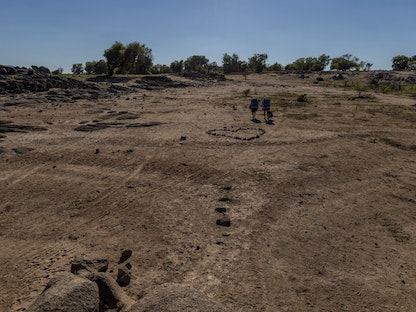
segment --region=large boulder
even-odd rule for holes
[[[178,284],[165,284],[150,290],[147,295],[134,305],[132,307],[128,312],[158,312],[162,311],[167,312],[223,312],[229,311],[225,307],[215,301],[202,293],[192,288]]]
[[[32,305],[25,311],[30,312],[90,312],[99,312],[99,305],[100,301],[99,292],[97,284],[84,277],[78,276],[70,273],[66,273],[59,276],[52,278],[48,283],[45,289]]]

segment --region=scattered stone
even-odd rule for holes
[[[217,219],[216,224],[217,225],[226,227],[230,227],[231,225],[231,221],[229,217],[225,216],[220,219]]]
[[[343,80],[344,78],[345,77],[341,74],[337,74],[339,75],[335,75],[331,78],[334,80]]]
[[[118,262],[118,264],[124,263],[124,262],[130,258],[132,254],[132,250],[130,249],[126,249],[124,250],[123,250],[120,258]]]
[[[71,273],[78,274],[78,271],[82,270],[86,270],[89,272],[106,272],[108,268],[109,262],[107,259],[97,259],[93,260],[83,259],[76,259],[71,262]]]
[[[221,197],[223,198],[219,198],[218,201],[223,202],[231,202],[232,200],[230,198],[226,197]]]
[[[99,296],[99,292],[97,284],[84,277],[74,275],[69,273],[66,273],[59,276],[52,278],[48,283],[46,287],[39,297],[35,301],[26,311],[29,312],[45,312],[60,311],[83,312],[98,312],[100,299]]]
[[[122,287],[128,286],[130,283],[131,277],[131,273],[130,268],[131,270],[131,264],[127,263],[126,265],[120,265],[118,268],[117,278],[116,282]]]
[[[227,212],[227,208],[223,207],[219,207],[215,208],[215,211],[219,213],[223,213]]]

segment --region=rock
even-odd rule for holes
[[[42,293],[30,307],[25,311],[30,312],[50,312],[54,311],[77,312],[99,312],[99,303],[100,301],[98,288],[97,284],[83,277],[77,276],[70,273],[66,273],[51,279]]]
[[[116,282],[122,287],[128,286],[130,284],[131,276],[131,267],[132,267],[130,263],[125,264],[127,265],[120,265],[118,268],[117,278]]]
[[[29,152],[33,150],[33,148],[27,147],[19,147],[17,148],[13,148],[13,151],[17,154],[23,154]]]
[[[41,66],[38,68],[39,72],[40,72],[44,74],[49,74],[51,73],[49,69],[49,68],[42,66]]]
[[[17,72],[17,70],[12,66],[0,65],[0,74],[5,75],[15,75]]]
[[[179,311],[184,312],[225,312],[230,311],[223,306],[201,292],[190,287],[178,284],[163,284],[165,285],[158,286],[150,290],[140,301],[133,305],[129,312],[158,312],[162,311],[167,312],[175,312]]]
[[[118,262],[118,264],[120,264],[124,262],[130,258],[132,254],[132,250],[128,249],[124,249],[126,250],[123,250],[120,258]]]
[[[223,218],[219,219],[217,219],[216,224],[220,226],[230,227],[231,225],[231,221],[229,217],[225,216]]]
[[[79,270],[86,270],[90,272],[106,272],[108,268],[109,263],[107,259],[97,259],[93,260],[81,259],[76,259],[71,262],[71,273],[77,274]]]
[[[223,207],[219,207],[215,208],[215,211],[219,213],[223,213],[227,212],[227,208]]]
[[[339,75],[335,75],[331,78],[334,80],[343,80],[344,78],[342,74],[337,74]]]
[[[100,299],[100,311],[103,311],[107,309],[115,309],[119,311],[123,308],[131,306],[133,302],[123,291],[113,278],[104,273],[92,273],[85,277],[96,283],[98,287]]]
[[[55,88],[58,92],[52,97],[49,96],[45,97],[51,101],[60,101],[64,102],[73,101],[77,99],[84,99],[92,101],[102,98],[109,97],[111,93],[118,93],[117,89],[110,91],[111,87],[106,87],[106,90],[100,87],[96,83],[84,82],[63,76],[53,75],[47,67],[41,66],[33,66],[29,68],[0,65],[0,78],[1,82],[0,87],[0,94],[17,94],[33,92],[43,92]],[[72,99],[73,93],[78,91],[83,93],[74,95],[74,99]],[[71,90],[70,94],[67,93],[68,89]],[[128,87],[125,91],[129,91]]]

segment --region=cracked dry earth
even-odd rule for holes
[[[0,311],[22,311],[36,299],[50,278],[63,271],[69,271],[71,261],[77,257],[110,259],[110,271],[124,248],[132,249],[132,281],[123,290],[137,302],[151,286],[167,283],[178,283],[191,286],[221,303],[231,311],[416,311],[416,99],[379,94],[353,99],[357,92],[325,87],[313,83],[313,78],[301,80],[294,76],[266,74],[244,77],[232,76],[222,82],[151,91],[137,90],[128,95],[89,102],[80,100],[73,103],[52,103],[37,101],[16,106],[1,104],[19,99],[5,96],[0,98],[0,127],[15,130],[0,133]],[[250,89],[250,96],[271,98],[275,124],[253,123],[248,108],[250,98],[242,96],[245,89]],[[218,225],[216,220],[229,216],[230,227]],[[295,95],[307,94],[308,102],[298,104]]]

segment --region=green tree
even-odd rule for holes
[[[100,60],[98,61],[94,61],[86,62],[85,65],[85,72],[88,74],[107,74],[107,65],[105,61],[104,60]]]
[[[142,74],[149,73],[152,67],[152,63],[153,59],[152,54],[152,50],[146,47],[145,45],[138,42],[132,42],[127,45],[124,52],[124,57],[123,61],[121,65],[121,71],[126,73],[137,74]]]
[[[157,64],[153,66],[152,67],[150,70],[151,73],[154,74],[160,74],[171,73],[172,71],[170,67],[166,65],[158,64]]]
[[[235,72],[239,72],[244,71],[243,69],[245,62],[239,60],[239,56],[235,53],[233,55],[229,55],[225,53],[222,58],[223,64],[223,70],[224,74],[229,74]]]
[[[330,61],[330,57],[324,54],[323,54],[317,58],[315,57],[303,57],[296,60],[292,63],[288,64],[285,68],[288,70],[301,71],[323,71],[329,63]]]
[[[405,70],[408,68],[410,59],[409,57],[402,55],[398,55],[392,58],[392,66],[393,70],[399,70],[397,71]]]
[[[209,60],[205,56],[199,55],[192,55],[194,56],[190,56],[185,62],[185,70],[189,72],[195,71],[198,72],[202,72],[207,67]]]
[[[71,70],[73,74],[82,74],[84,70],[82,63],[77,63],[72,65],[72,69]]]
[[[184,68],[184,61],[182,60],[180,61],[175,61],[170,64],[170,69],[171,67],[172,72],[176,73],[180,73],[183,72]]]
[[[350,54],[346,54],[340,57],[334,58],[333,57],[330,68],[332,70],[338,70],[345,71],[353,69],[359,70],[360,69],[360,65],[358,57],[354,57]]]
[[[124,55],[126,48],[121,42],[116,41],[109,49],[105,50],[103,55],[106,59],[107,66],[108,68],[108,73],[111,77],[115,72],[118,67],[119,68],[123,65],[124,59]]]
[[[280,64],[276,62],[277,63],[275,63],[271,65],[266,68],[267,71],[281,71],[283,68],[284,67]]]
[[[86,62],[85,65],[85,72],[88,74],[93,74],[95,71],[95,67],[97,63],[96,61],[92,61],[90,62]]]
[[[255,71],[257,73],[261,73],[266,67],[266,61],[268,57],[268,55],[264,53],[262,54],[254,54],[253,56],[249,58],[248,63],[248,67],[251,71]]]
[[[293,62],[289,64],[288,63],[285,67],[286,70],[303,71],[307,71],[310,70],[309,67],[307,59],[303,57],[297,59]]]
[[[108,72],[108,68],[106,63],[105,60],[102,59],[97,62],[96,63],[94,69],[94,74],[107,74]]]
[[[317,59],[312,68],[313,71],[321,71],[325,70],[325,69],[329,64],[331,60],[330,56],[323,54],[317,58]]]

